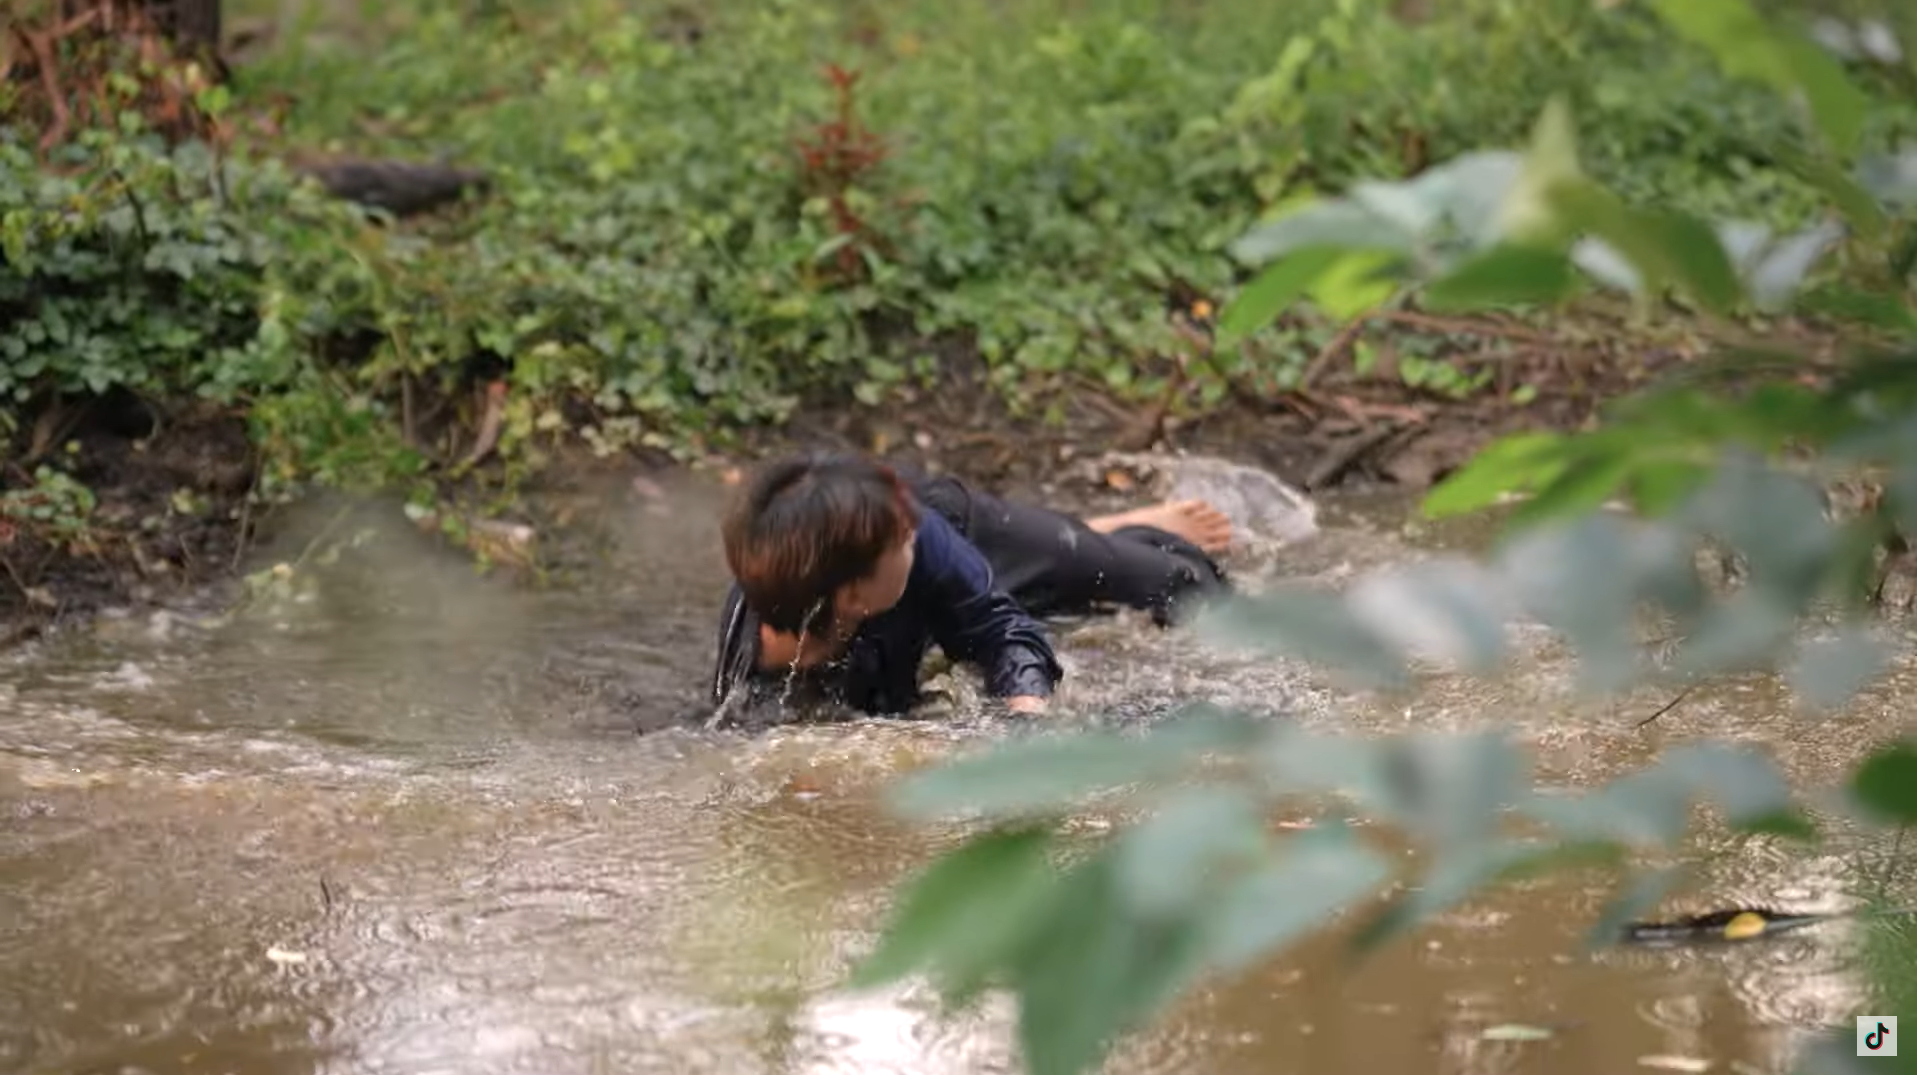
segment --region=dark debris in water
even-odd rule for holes
[[[1680,917],[1672,920],[1626,923],[1620,931],[1620,944],[1667,946],[1687,944],[1733,943],[1767,938],[1839,919],[1873,916],[1871,912],[1793,914],[1766,908],[1733,908]],[[1875,913],[1874,917],[1917,913],[1917,908],[1902,908]]]

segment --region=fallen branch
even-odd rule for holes
[[[455,201],[470,192],[482,192],[492,185],[488,173],[443,164],[335,158],[324,160],[310,159],[290,161],[294,169],[314,179],[334,197],[385,211],[402,218],[423,213]]]
[[[1327,452],[1304,478],[1305,491],[1317,491],[1332,485],[1370,454],[1398,434],[1403,427],[1381,423],[1345,439]]]
[[[457,466],[462,471],[469,469],[482,461],[494,451],[502,434],[507,393],[507,384],[503,380],[490,382],[485,391],[485,405],[475,443],[469,453]]]
[[[1349,349],[1374,315],[1366,314],[1352,319],[1313,357],[1302,372],[1294,390],[1302,394],[1310,392],[1317,379],[1332,361]]]
[[[1400,425],[1375,425],[1353,437],[1347,437],[1323,456],[1305,477],[1305,492],[1316,492],[1335,483],[1376,449],[1397,435]]]
[[[1647,717],[1636,723],[1633,727],[1640,728],[1646,727],[1677,707],[1692,693],[1695,687],[1686,687],[1671,700]]]

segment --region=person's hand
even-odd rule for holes
[[[1024,714],[1040,714],[1046,712],[1048,705],[1048,699],[1038,696],[1022,695],[1009,698],[1006,704],[1012,712]]]

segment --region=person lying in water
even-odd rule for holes
[[[734,580],[723,605],[710,701],[720,707],[746,689],[749,698],[801,689],[873,715],[904,713],[920,701],[919,669],[933,643],[951,659],[978,665],[989,693],[1019,712],[1042,712],[1063,674],[1040,618],[1114,605],[1149,610],[1161,628],[1179,620],[1193,601],[1228,591],[1228,579],[1212,557],[1229,547],[1233,532],[1228,518],[1203,501],[1178,501],[1088,520],[991,496],[950,477],[906,476],[876,461],[846,454],[787,458],[760,468],[745,484],[723,522],[723,545]]]

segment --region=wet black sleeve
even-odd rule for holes
[[[749,685],[757,672],[759,639],[758,620],[746,606],[740,589],[735,582],[730,588],[722,608],[719,625],[717,653],[710,688],[710,700],[715,705],[721,705],[737,690]]]
[[[922,512],[916,547],[915,582],[925,587],[925,608],[934,639],[950,658],[980,665],[988,690],[994,697],[1032,696],[1049,697],[1063,673],[1044,628],[1011,597],[995,587],[992,569],[986,559],[936,511]]]

